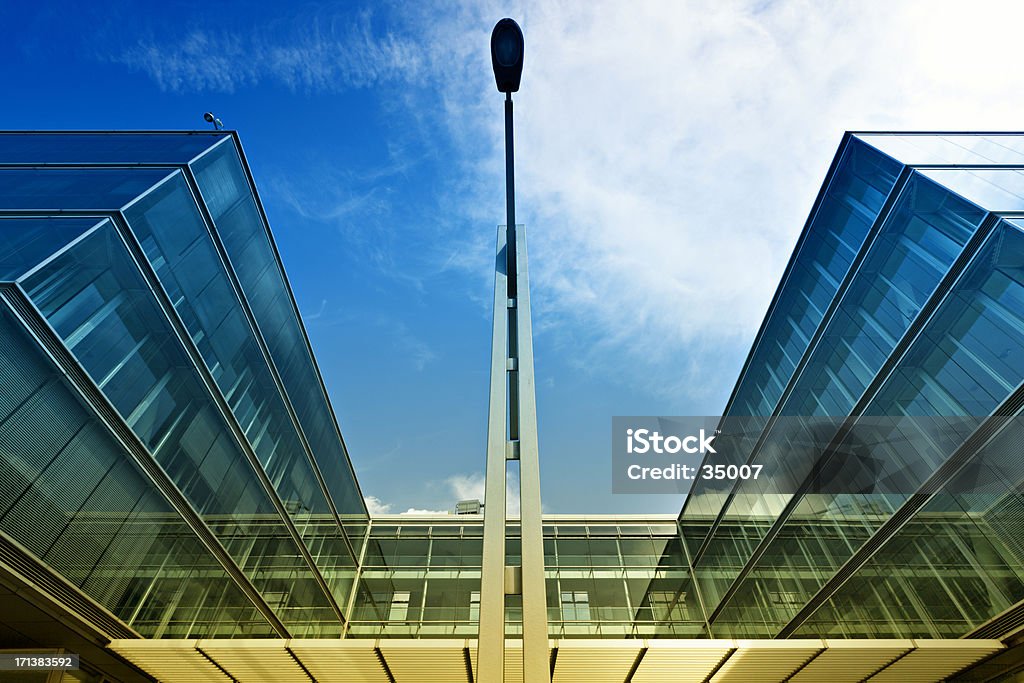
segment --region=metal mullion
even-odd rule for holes
[[[183,322],[170,300],[123,214],[114,217],[113,223],[128,252],[178,339],[182,349],[186,352],[202,382],[232,434],[234,439],[257,476],[289,535],[296,544],[315,581],[320,587],[341,622],[345,619],[326,581],[322,575],[292,519],[235,417]]]
[[[354,613],[355,603],[357,597],[359,585],[362,580],[363,569],[363,565],[365,561],[366,552],[370,542],[370,536],[372,528],[372,522],[368,519],[364,536],[357,562],[356,569],[349,597],[346,603],[346,614],[350,616],[345,622],[342,634],[342,638],[347,638],[351,622],[351,617]]]
[[[678,537],[683,553],[686,564],[686,571],[692,586],[692,592],[696,597],[698,606],[708,637],[713,637],[711,630],[708,614],[701,588],[697,580],[690,552],[684,536],[682,521],[677,518],[675,522]]]
[[[911,131],[891,130],[854,130],[847,133],[856,136],[868,135],[885,136],[941,136],[950,135],[984,137],[993,136],[1018,137],[1024,137],[1024,131],[987,131],[941,130],[937,131],[915,130]]]
[[[221,129],[216,131],[207,129],[201,130],[138,129],[118,129],[114,130],[106,129],[98,130],[88,129],[54,130],[40,129],[22,130],[4,129],[0,131],[0,136],[5,135],[25,136],[29,134],[66,135],[94,135],[113,136],[125,134],[140,135],[138,134],[177,136],[220,136],[230,134],[232,130]]]
[[[171,166],[171,172],[166,176],[138,195],[118,209],[118,213],[123,217],[127,210],[144,199],[164,185],[171,182],[177,175],[183,175],[181,166]]]
[[[37,272],[54,261],[75,246],[96,232],[110,217],[100,217],[99,222],[55,251],[24,273],[15,278],[15,282],[20,282],[30,277]],[[43,216],[39,220],[47,220]]]
[[[234,132],[218,136],[219,140],[211,145],[194,157],[186,162],[183,162],[183,166],[190,169],[190,165],[198,161],[203,157],[222,145],[227,144],[226,141],[232,139]]]

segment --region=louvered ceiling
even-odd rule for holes
[[[855,683],[862,680],[934,683],[955,673],[1004,648],[1000,641],[988,640],[682,640],[572,640],[552,641],[553,683],[719,683],[791,681],[798,683]],[[170,683],[221,682],[260,683],[264,681],[336,683],[469,683],[476,679],[476,642],[471,640],[305,640],[132,640],[114,640],[108,647],[158,679]],[[521,641],[506,642],[505,682],[522,683]]]

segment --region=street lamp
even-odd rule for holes
[[[491,34],[491,54],[496,86],[505,96],[505,132],[507,221],[504,247],[499,236],[497,243],[489,408],[480,611],[478,642],[478,680],[484,683],[498,683],[504,679],[505,651],[505,594],[519,594],[522,601],[522,677],[531,683],[550,681],[549,647],[540,487],[540,472],[526,240],[520,246],[517,241],[514,196],[513,115],[512,93],[519,90],[523,64],[524,42],[522,32],[514,20],[505,17],[496,24]],[[511,459],[519,462],[520,524],[520,563],[514,567],[506,565],[507,520],[505,502],[508,463]],[[501,287],[501,248],[505,248],[505,288]],[[523,271],[518,273],[517,256],[521,252]],[[518,292],[518,275],[522,274],[523,290]]]
[[[524,44],[523,34],[517,23],[509,18],[502,18],[493,28],[491,38],[491,51],[492,63],[497,89],[506,94],[505,105],[506,198],[507,210],[506,261],[507,289],[509,299],[515,299],[517,290],[517,277],[515,225],[514,185],[513,118],[512,92],[518,92],[523,68]]]
[[[524,39],[521,29],[515,21],[509,18],[505,18],[498,21],[492,32],[491,41],[492,64],[498,91],[507,93],[518,92],[523,65],[523,55]]]

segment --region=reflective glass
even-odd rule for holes
[[[88,409],[35,341],[5,307],[0,305],[0,423],[0,529],[143,636],[153,638],[270,637],[276,634],[178,514],[165,501],[161,494],[118,444],[102,421]]]
[[[778,552],[764,557],[713,626],[717,632],[735,633],[734,628],[746,630],[751,623],[763,624],[767,633],[780,629],[850,555],[907,500],[908,483],[918,487],[970,434],[965,428],[979,423],[1011,393],[1024,375],[1024,294],[1020,266],[1024,258],[1024,234],[1003,222],[993,233],[865,411],[869,415],[925,415],[958,417],[958,428],[916,437],[904,434],[878,434],[880,471],[873,491],[857,494],[808,496],[801,500],[788,527],[796,527],[808,520],[818,521],[820,534],[834,538],[839,542],[819,545],[813,562],[802,568],[799,554]],[[780,579],[795,596],[793,604],[772,605],[769,595],[778,589]],[[899,481],[898,489],[886,483]],[[901,448],[887,447],[896,442]]]
[[[150,163],[185,164],[205,150],[229,135],[224,133],[202,132],[175,133],[122,133],[110,134],[88,133],[0,133],[0,164],[83,163]]]
[[[822,453],[834,436],[844,418],[851,411],[983,219],[984,212],[924,178],[912,177],[874,240],[833,316],[828,320],[818,344],[811,350],[806,367],[797,378],[792,392],[779,411],[785,417],[774,423],[754,455],[754,462],[763,465],[765,476],[737,484],[734,500],[724,512],[724,520],[750,522],[745,529],[760,531],[746,536],[740,555],[749,556],[770,526],[819,463]],[[730,582],[728,574],[717,570],[706,580],[699,561],[697,573],[706,597],[715,604]],[[732,545],[736,537],[728,535],[710,542]],[[820,417],[835,417],[830,430]]]
[[[942,135],[930,134],[859,134],[855,137],[908,165],[926,165],[945,164],[958,165],[1011,164],[1024,165],[1024,134],[946,134]]]
[[[0,281],[14,281],[90,229],[96,226],[103,219],[93,218],[50,218],[0,217]]]
[[[365,506],[300,323],[282,268],[278,260],[234,146],[222,145],[196,162],[193,167],[200,190],[212,216],[217,231],[283,382],[285,389],[307,439],[312,448],[338,511],[344,515],[367,516]]]
[[[174,170],[166,168],[148,168],[116,169],[104,168],[78,169],[47,168],[43,169],[0,169],[0,209],[51,209],[114,210],[119,209],[171,174]]]
[[[276,384],[193,197],[183,177],[179,175],[155,189],[126,210],[124,216],[235,417],[318,566],[340,580],[331,584],[332,591],[341,604],[347,603],[355,562],[337,525],[329,524],[333,514]]]
[[[978,205],[993,211],[1024,211],[1024,171],[1012,169],[983,169],[959,170],[927,169],[919,172]]]
[[[401,525],[374,524],[371,530],[358,584],[349,632],[350,637],[472,637],[477,634],[479,617],[480,570],[482,562],[482,539],[478,533],[459,534],[468,529],[462,526],[411,524]]]
[[[340,633],[340,624],[283,525],[256,474],[236,442],[175,333],[116,231],[108,223],[106,229],[99,229],[22,282],[26,293],[123,419],[205,520],[259,591],[280,596],[278,614],[297,635]]]
[[[728,416],[744,416],[742,425],[723,430],[719,438],[721,454],[716,464],[741,465],[774,409],[807,347],[896,180],[901,165],[854,138],[848,145],[818,209],[805,232],[788,276],[781,286],[777,302],[752,353],[745,373],[741,376],[728,412]],[[731,487],[728,483],[702,480],[695,483],[686,501],[681,519],[686,522],[714,519],[724,503]],[[698,549],[702,534],[697,532],[690,549],[692,555]],[[692,533],[698,530],[689,523],[686,528]]]

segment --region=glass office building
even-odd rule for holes
[[[340,636],[355,571],[360,529],[368,515],[236,137],[229,134],[0,134],[0,238],[0,518],[5,554],[12,563],[32,563],[82,592],[121,631],[151,637],[182,637],[200,631],[226,636]]]
[[[0,133],[0,652],[77,652],[82,664],[63,680],[414,681],[497,681],[477,660],[484,550],[483,515],[369,517],[237,135],[228,130],[180,133]],[[699,481],[678,516],[544,515],[542,528],[552,681],[707,681],[1012,680],[1024,667],[1024,431],[1018,419],[1024,396],[1024,134],[870,134],[844,136],[722,417],[719,452],[731,465],[762,464],[767,476],[733,485]],[[506,579],[504,681],[522,680],[523,603],[513,579]],[[870,480],[841,488],[816,487],[820,471],[869,435]],[[521,527],[514,517],[505,524],[505,565],[521,563]],[[19,671],[12,680],[60,680]]]

